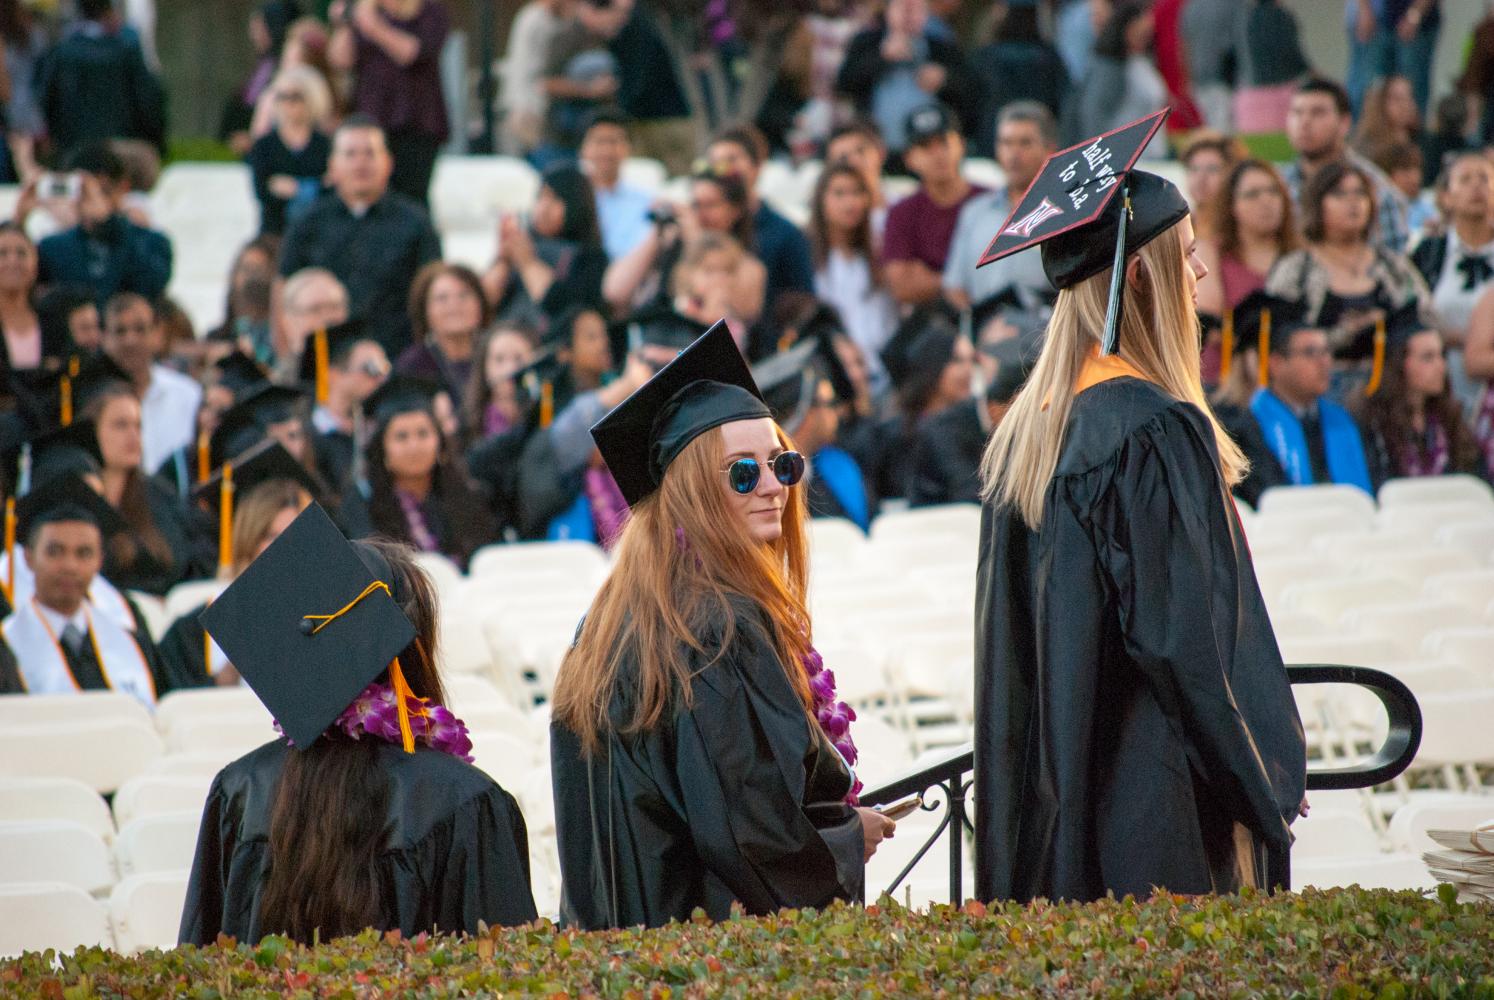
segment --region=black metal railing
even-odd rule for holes
[[[1421,712],[1413,694],[1401,681],[1381,671],[1361,667],[1313,664],[1287,667],[1291,684],[1346,684],[1365,688],[1378,697],[1387,714],[1388,732],[1382,745],[1366,759],[1349,767],[1309,768],[1307,778],[1308,791],[1365,788],[1391,781],[1410,765],[1420,744],[1422,729]],[[968,744],[951,750],[936,762],[861,793],[861,804],[869,806],[888,805],[918,794],[925,798],[924,811],[942,811],[941,822],[885,891],[892,894],[945,833],[953,828],[949,839],[949,889],[951,902],[961,901],[963,876],[963,832],[974,830],[966,808],[973,767],[973,747]],[[1268,857],[1268,885],[1290,886],[1290,856],[1283,852]],[[868,888],[868,899],[877,895]],[[931,793],[939,797],[928,802]]]

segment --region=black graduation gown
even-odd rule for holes
[[[712,919],[727,919],[736,900],[752,915],[861,898],[864,880],[863,839],[860,818],[844,801],[852,780],[843,762],[797,698],[755,612],[743,602],[735,642],[708,666],[709,656],[692,656],[692,706],[681,705],[667,721],[648,733],[625,738],[614,731],[592,760],[583,755],[578,738],[558,722],[551,725],[552,771],[562,883],[561,918],[567,926],[594,929],[686,921],[698,906]],[[631,716],[625,679],[612,707],[614,721]],[[722,621],[698,629],[707,649],[719,649]],[[624,658],[624,677],[636,669],[636,660]]]
[[[158,649],[164,678],[173,690],[178,689],[213,686],[216,682],[208,672],[206,662],[205,631],[197,617],[208,607],[203,603],[172,623],[159,643]]]
[[[164,563],[138,544],[135,558],[126,564],[118,562],[106,547],[105,576],[120,590],[138,590],[162,597],[171,587],[185,579],[209,575],[212,561],[207,554],[209,539],[202,539],[200,531],[194,532],[191,517],[182,499],[157,478],[148,477],[144,479],[147,505],[152,521],[165,540],[171,555]]]
[[[1146,896],[1153,885],[1184,893],[1236,890],[1243,878],[1237,843],[1246,842],[1259,879],[1261,846],[1287,849],[1290,823],[1303,796],[1306,764],[1302,728],[1237,517],[1220,476],[1211,428],[1201,412],[1137,378],[1120,378],[1091,388],[1076,397],[1055,475],[1047,490],[1040,532],[1033,533],[1011,508],[984,509],[978,574],[976,656],[976,892],[983,899],[1095,899],[1110,891]]]
[[[981,422],[978,407],[985,405],[983,400],[972,398],[950,407],[931,417],[920,426],[915,436],[912,449],[912,476],[908,496],[909,507],[962,502],[979,503],[980,487],[979,467],[988,436]]]
[[[1250,470],[1246,477],[1233,488],[1235,495],[1253,506],[1258,504],[1262,493],[1269,488],[1290,483],[1287,475],[1279,460],[1269,447],[1254,415],[1249,408],[1230,405],[1214,406],[1219,421],[1250,462]]]
[[[389,784],[389,810],[384,817],[368,817],[369,824],[382,824],[387,839],[376,863],[381,911],[378,930],[398,929],[406,936],[429,930],[477,933],[479,919],[491,925],[519,925],[537,918],[531,890],[526,822],[513,798],[482,771],[447,754],[421,746],[411,755],[395,744],[376,743],[377,761]],[[286,756],[294,751],[281,739],[253,751],[224,768],[214,779],[205,805],[179,933],[180,943],[211,944],[220,932],[250,943],[263,937],[258,911],[269,863],[268,834],[274,796]]]

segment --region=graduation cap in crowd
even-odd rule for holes
[[[334,326],[314,331],[308,336],[301,358],[299,374],[300,381],[311,387],[314,399],[319,404],[326,404],[329,385],[328,370],[343,363],[355,344],[367,337],[364,320],[354,318]]]
[[[1390,349],[1403,345],[1415,334],[1437,328],[1423,317],[1418,301],[1413,299],[1401,307],[1390,310],[1377,319],[1366,337],[1357,337],[1354,344],[1342,352],[1343,357],[1350,360],[1372,359],[1372,371],[1365,390],[1366,396],[1374,395],[1379,389],[1383,376],[1385,361]]]
[[[121,385],[132,386],[133,382],[127,372],[109,357],[103,354],[96,354],[77,359],[76,365],[71,359],[63,370],[64,382],[70,389],[72,414],[76,415],[88,406],[90,402],[104,391]]]
[[[436,395],[444,390],[441,384],[431,379],[403,374],[393,374],[362,403],[363,415],[376,427],[399,414],[413,412],[433,412],[433,402]]]
[[[986,388],[985,399],[989,402],[1010,403],[1025,384],[1041,350],[1042,338],[1040,331],[1009,338],[982,347],[982,352],[991,357],[997,362],[997,371]]]
[[[319,493],[318,485],[307,470],[276,440],[266,437],[225,462],[208,478],[193,489],[192,499],[218,516],[220,570],[233,566],[232,535],[234,513],[237,499],[264,482],[280,479],[294,481],[314,497]]]
[[[820,384],[825,378],[818,356],[820,348],[815,340],[802,340],[785,350],[760,362],[751,368],[751,374],[775,420],[791,435],[798,430],[814,405]]]
[[[1134,165],[1167,117],[1170,109],[1163,110],[1050,155],[1028,189],[991,242],[977,267],[1040,244],[1045,274],[1056,289],[1069,288],[1112,267],[1106,323],[1101,340],[1101,353],[1114,353],[1120,312],[1124,259],[1185,218],[1190,208],[1178,188],[1159,176],[1134,169]]]
[[[688,347],[707,331],[707,325],[680,314],[669,305],[661,304],[645,307],[634,312],[625,323],[627,348],[616,355],[620,361],[630,351],[644,345],[661,346],[680,351]]]
[[[559,359],[554,347],[539,352],[528,364],[514,372],[512,378],[532,417],[531,426],[542,429],[550,426],[556,414],[569,402],[573,395],[573,385],[569,370]]]
[[[98,472],[103,461],[97,438],[95,423],[87,420],[78,420],[65,427],[58,426],[31,437],[18,445],[8,449],[0,459],[15,486],[15,494],[21,495],[53,478],[69,473],[84,474]]]
[[[235,350],[216,361],[213,366],[216,372],[217,384],[229,390],[236,401],[241,399],[249,392],[269,382],[269,375],[265,368],[254,359],[243,352]]]
[[[592,437],[628,504],[634,506],[657,490],[669,465],[694,438],[712,429],[732,421],[772,417],[746,362],[723,321],[717,323],[591,428]]]
[[[75,473],[66,473],[39,485],[17,501],[15,506],[16,526],[16,538],[26,540],[39,519],[48,514],[56,513],[65,509],[70,519],[84,520],[97,526],[105,540],[128,528],[121,516],[100,494]]]
[[[201,622],[299,751],[309,748],[366,687],[388,669],[396,698],[405,750],[414,752],[405,697],[409,693],[398,658],[417,634],[400,606],[396,580],[386,560],[369,546],[347,541],[320,506],[312,503],[200,616]]]
[[[947,307],[941,304],[918,306],[902,320],[883,348],[880,357],[895,386],[903,384],[908,377],[920,371],[938,371],[950,361],[960,334],[956,317]]]
[[[299,417],[306,394],[298,388],[265,383],[253,389],[221,415],[218,423],[209,440],[210,465],[215,469],[265,438],[270,427]]]
[[[115,385],[131,386],[132,382],[128,374],[109,357],[101,355],[73,355],[60,370],[12,381],[21,408],[33,428],[68,426],[99,393]]]
[[[829,379],[837,400],[844,401],[855,399],[856,388],[836,348],[836,338],[847,336],[840,315],[834,307],[822,301],[816,301],[811,311],[797,321],[794,327],[779,338],[776,346],[780,352],[806,342],[812,342],[815,347],[815,357],[825,378]]]

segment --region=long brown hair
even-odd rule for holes
[[[479,324],[473,331],[474,337],[489,324],[492,311],[477,274],[464,265],[437,260],[429,263],[420,268],[412,282],[407,300],[407,308],[411,326],[413,344],[424,344],[429,336],[428,317],[428,299],[436,281],[443,276],[451,276],[463,284],[475,297],[479,305]]]
[[[254,559],[277,517],[285,510],[302,511],[312,499],[298,483],[287,479],[273,479],[255,486],[235,505],[231,538],[234,562],[233,571],[235,575],[241,573]]]
[[[817,270],[826,267],[831,249],[829,226],[823,205],[830,185],[835,179],[843,177],[852,179],[867,199],[868,210],[860,223],[851,234],[850,249],[867,260],[875,282],[878,278],[877,255],[875,251],[871,222],[872,193],[863,175],[847,162],[841,161],[827,165],[821,172],[813,193],[809,231],[809,239],[813,263]]]
[[[1059,292],[1040,355],[1024,389],[993,434],[982,463],[983,497],[1014,507],[1033,531],[1040,527],[1044,499],[1061,454],[1078,378],[1088,357],[1097,347],[1106,316],[1111,268]],[[1126,289],[1119,326],[1118,354],[1170,396],[1197,406],[1211,422],[1226,483],[1238,483],[1248,469],[1248,462],[1209,408],[1201,383],[1197,320],[1182,278],[1183,247],[1178,227],[1173,226],[1136,252],[1145,264],[1140,288]]]
[[[612,727],[608,712],[619,684],[629,684],[632,714],[621,731],[631,734],[655,728],[673,707],[691,702],[690,653],[716,660],[732,645],[739,628],[731,597],[745,598],[760,610],[784,670],[808,711],[812,701],[802,660],[811,643],[807,598],[806,502],[801,487],[788,490],[779,540],[767,546],[753,542],[730,507],[722,476],[725,444],[719,427],[694,438],[668,468],[659,489],[636,505],[619,539],[615,567],[590,608],[576,642],[558,672],[553,699],[553,717],[577,735],[587,753],[595,753]],[[700,636],[712,621],[725,621],[719,647],[709,648]],[[619,675],[626,662],[637,662],[637,677]],[[774,427],[781,446],[790,450],[793,444],[781,429]]]
[[[459,443],[463,450],[487,436],[485,428],[487,409],[493,398],[494,391],[487,378],[487,355],[492,341],[502,334],[513,334],[526,341],[531,353],[538,347],[538,336],[532,328],[515,321],[504,320],[496,323],[482,334],[475,345],[468,382],[464,393],[460,424],[463,440]]]
[[[1414,429],[1409,391],[1405,376],[1405,364],[1412,338],[1408,337],[1389,351],[1381,385],[1375,394],[1364,399],[1357,408],[1356,417],[1384,443],[1392,475],[1407,475],[1404,459],[1408,447],[1422,452],[1422,436]],[[1445,378],[1441,392],[1425,400],[1424,414],[1439,424],[1447,438],[1449,453],[1449,472],[1470,472],[1478,475],[1482,456],[1480,446],[1464,420],[1458,399],[1451,391],[1449,380]]]
[[[376,923],[381,913],[377,861],[386,844],[384,819],[389,807],[388,776],[378,764],[379,740],[355,741],[331,730],[308,746],[286,753],[274,796],[269,827],[269,863],[259,910],[260,932],[284,934],[299,942],[310,942],[316,933],[324,939],[356,933]],[[443,704],[446,697],[436,668],[438,619],[435,590],[407,547],[380,539],[353,543],[369,547],[382,556],[392,570],[391,590],[415,628],[416,638],[398,657],[406,680],[415,695]],[[387,683],[387,671],[379,678]]]
[[[1282,177],[1271,163],[1259,159],[1246,159],[1235,164],[1230,171],[1225,185],[1213,209],[1213,225],[1218,241],[1220,254],[1239,258],[1241,247],[1239,227],[1232,208],[1238,191],[1246,176],[1252,171],[1262,172],[1270,178],[1283,204],[1282,222],[1276,237],[1277,258],[1297,249],[1299,244],[1293,199]]]
[[[1310,243],[1322,243],[1326,237],[1323,204],[1330,192],[1347,177],[1352,176],[1359,178],[1371,203],[1364,230],[1359,236],[1360,242],[1371,243],[1378,232],[1377,187],[1370,175],[1358,166],[1345,160],[1337,160],[1324,165],[1304,185],[1301,198],[1303,236]]]
[[[1415,141],[1420,130],[1420,122],[1414,125],[1410,135],[1403,135],[1394,130],[1386,110],[1390,88],[1396,82],[1412,87],[1411,80],[1398,74],[1377,78],[1370,86],[1363,99],[1359,121],[1352,145],[1365,156],[1373,156],[1375,152],[1393,143]]]
[[[174,566],[176,557],[156,523],[149,507],[146,476],[138,465],[126,473],[117,511],[129,530],[118,532],[107,542],[108,554],[116,565],[126,567],[133,565],[143,551],[162,566]],[[97,423],[110,402],[124,397],[139,402],[133,388],[123,381],[103,386],[90,399],[82,416]]]

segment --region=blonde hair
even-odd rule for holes
[[[652,730],[678,704],[690,704],[692,675],[688,659],[692,652],[715,662],[732,644],[740,626],[731,598],[743,598],[762,611],[770,640],[790,682],[809,713],[812,700],[802,659],[812,643],[807,600],[807,510],[802,488],[788,489],[779,540],[767,545],[754,542],[730,505],[723,476],[724,446],[721,428],[712,429],[691,441],[667,469],[660,488],[635,506],[618,542],[615,567],[590,608],[576,642],[558,671],[553,700],[553,717],[577,735],[588,754],[596,752],[614,723],[608,712],[619,683],[630,686],[631,717],[621,722],[624,734]],[[719,646],[701,639],[711,622],[725,620]],[[624,662],[637,662],[637,676],[620,676]],[[774,425],[781,447],[793,449],[789,437]]]
[[[686,245],[670,277],[670,294],[675,295],[684,294],[688,288],[688,282],[693,272],[701,267],[709,256],[719,252],[727,254],[731,259],[730,267],[738,268],[747,257],[747,252],[740,242],[728,234],[711,231],[704,231]]]
[[[1075,394],[1075,384],[1088,357],[1097,348],[1106,315],[1111,267],[1074,286],[1060,291],[1041,352],[1026,385],[992,436],[982,461],[983,498],[1015,507],[1031,529],[1039,529],[1045,497],[1060,457]],[[1213,426],[1223,474],[1230,485],[1238,482],[1249,468],[1246,459],[1215,418],[1202,389],[1198,345],[1198,323],[1187,294],[1181,268],[1185,266],[1179,229],[1173,226],[1135,253],[1143,262],[1141,288],[1126,288],[1118,338],[1118,354],[1175,399],[1197,405]]]
[[[304,97],[313,128],[324,128],[330,119],[334,110],[332,94],[326,80],[319,71],[309,65],[294,65],[279,71],[272,80],[271,89],[287,86],[296,88]]]
[[[311,502],[311,497],[298,483],[287,479],[273,479],[257,485],[250,490],[236,506],[234,511],[231,538],[234,563],[233,572],[236,577],[252,562],[275,520],[283,510],[290,509],[300,512]]]

